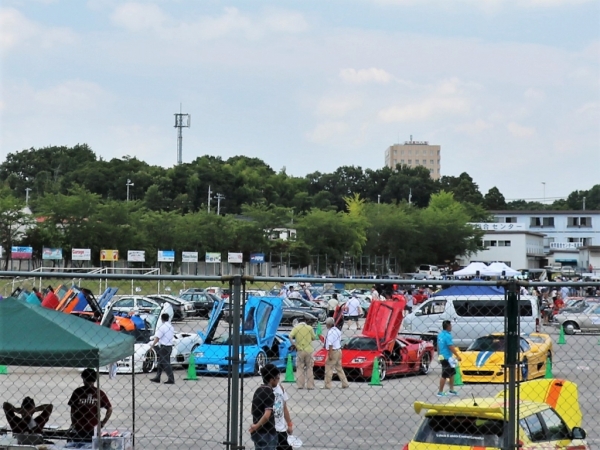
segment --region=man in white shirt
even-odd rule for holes
[[[161,374],[164,371],[168,378],[165,384],[174,384],[174,377],[172,368],[170,363],[170,359],[172,351],[174,335],[174,329],[169,320],[169,315],[164,312],[161,316],[161,323],[158,327],[153,341],[151,345],[151,348],[155,347],[158,343],[157,355],[158,359],[157,370],[157,374],[155,378],[151,378],[150,381],[160,383]]]
[[[293,286],[290,286],[289,288],[289,292],[287,296],[287,298],[292,299],[302,299],[302,295],[297,291],[295,290]]]
[[[361,314],[362,309],[360,305],[358,298],[353,296],[346,303],[344,307],[345,311],[347,311],[348,329],[350,329],[351,323],[353,320],[356,324],[356,329],[359,330],[361,329],[359,321],[359,318]]]
[[[336,309],[339,303],[336,292],[335,292],[327,302],[328,306],[328,317],[333,317]]]
[[[349,387],[349,385],[342,366],[341,361],[342,354],[341,349],[341,338],[342,334],[340,330],[334,326],[334,318],[327,318],[325,323],[327,330],[327,334],[325,340],[325,347],[327,350],[327,356],[325,364],[325,383],[322,389],[331,389],[331,386],[333,371],[335,369],[344,389]]]
[[[282,298],[287,298],[289,292],[285,285],[285,283],[281,282],[281,284],[279,294],[278,296]]]

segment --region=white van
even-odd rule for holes
[[[415,307],[412,312],[405,317],[401,325],[400,334],[409,335],[415,335],[425,340],[436,342],[438,333],[442,330],[442,321],[451,320],[453,325],[452,332],[454,344],[461,349],[466,349],[476,338],[495,332],[504,332],[505,299],[503,295],[476,296],[462,295],[460,296],[446,296],[432,297],[425,302]],[[537,298],[529,295],[520,297],[520,321],[521,333],[528,334],[540,331],[540,322]]]
[[[434,279],[441,278],[441,273],[438,267],[438,266],[426,264],[421,264],[418,269],[417,273],[425,275],[427,279]]]

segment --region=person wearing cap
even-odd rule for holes
[[[95,370],[88,368],[83,371],[81,375],[83,382],[83,386],[76,389],[72,394],[68,402],[71,409],[71,417],[70,440],[77,442],[87,442],[91,441],[98,423],[103,427],[105,426],[112,414],[112,406],[105,392],[96,388],[97,374]],[[100,400],[100,408],[105,409],[106,411],[104,418],[100,419],[98,408],[98,397]]]
[[[11,430],[15,434],[41,434],[44,427],[48,421],[53,410],[53,404],[45,404],[36,406],[34,400],[30,397],[25,397],[22,401],[20,409],[7,402],[3,403],[3,408],[6,418]],[[35,413],[40,413],[35,417]]]

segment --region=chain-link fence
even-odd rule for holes
[[[528,283],[508,281],[375,280],[345,279],[128,275],[3,272],[0,291],[0,383],[5,419],[0,419],[0,449],[15,444],[52,442],[55,447],[91,448],[91,440],[100,432],[103,448],[170,449],[224,449],[255,448],[249,429],[254,425],[254,440],[272,435],[270,421],[262,419],[266,404],[273,409],[274,429],[301,440],[303,448],[332,449],[434,449],[440,445],[503,448],[546,446],[569,447],[598,444],[599,417],[600,283]],[[267,380],[285,393],[260,386],[269,363],[280,373],[279,384],[267,372]],[[160,316],[167,313],[174,332],[172,340]]]

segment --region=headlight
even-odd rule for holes
[[[316,361],[323,361],[325,358],[322,356],[315,356],[314,359]]]
[[[360,363],[364,363],[366,360],[366,358],[364,357],[357,357],[352,360],[351,363],[356,363],[356,364]]]

